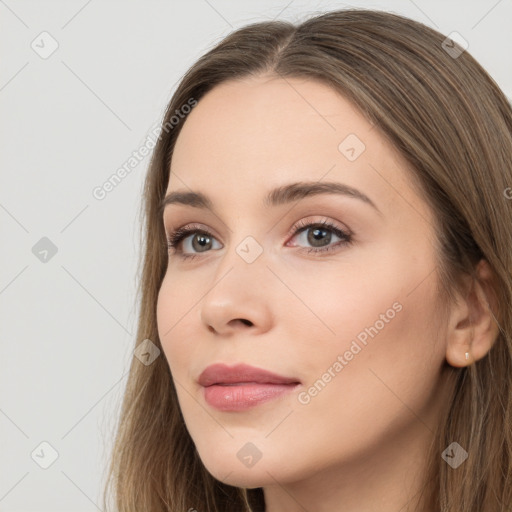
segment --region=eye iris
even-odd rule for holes
[[[199,233],[194,236],[192,240],[192,244],[194,248],[194,250],[201,249],[206,249],[210,248],[211,244],[211,240],[209,236],[204,234]],[[201,245],[197,246],[196,245],[196,241]]]
[[[309,229],[308,242],[315,246],[320,246],[326,245],[330,244],[331,234],[329,230],[318,228],[313,229]],[[316,245],[316,242],[321,242],[320,245]],[[327,233],[329,236],[325,237]]]

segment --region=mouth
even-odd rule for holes
[[[211,406],[220,411],[241,411],[278,398],[292,391],[301,384],[298,379],[282,376],[263,369],[241,364],[232,367],[222,364],[216,364],[208,367],[203,371],[198,380],[199,384],[203,387],[204,400]]]

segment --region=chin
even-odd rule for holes
[[[247,467],[236,457],[231,457],[226,453],[219,453],[209,456],[204,456],[200,453],[201,460],[209,473],[216,479],[227,485],[244,488],[257,488],[274,483],[275,481],[272,476],[279,481],[279,468],[275,467],[267,461],[261,459],[251,467]]]

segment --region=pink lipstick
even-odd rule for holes
[[[204,398],[209,405],[221,411],[242,411],[284,395],[297,387],[301,383],[296,379],[283,376],[258,368],[243,364],[239,364],[231,367],[224,364],[214,364],[206,368],[199,377],[198,382],[204,388]]]

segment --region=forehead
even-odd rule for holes
[[[189,115],[178,138],[173,159],[177,166],[182,152],[186,152],[187,159],[202,159],[206,153],[218,163],[231,163],[242,157],[246,168],[250,160],[260,167],[271,160],[274,166],[266,166],[270,170],[282,162],[299,161],[305,158],[310,162],[313,148],[317,154],[316,159],[321,155],[330,160],[339,156],[338,144],[350,133],[376,148],[380,141],[374,134],[370,136],[371,125],[356,110],[351,104],[333,90],[320,82],[290,78],[251,77],[246,79],[226,82],[216,87],[200,100],[198,104]]]
[[[297,78],[280,78],[261,76],[226,82],[217,86],[202,98],[187,117],[176,143],[171,165],[171,174],[167,190],[183,189],[206,190],[213,199],[241,205],[256,195],[263,197],[268,190],[292,182],[317,180],[338,181],[352,187],[364,190],[368,195],[392,206],[398,193],[412,200],[420,200],[413,192],[406,171],[406,163],[399,154],[352,104],[336,91],[321,82]]]

